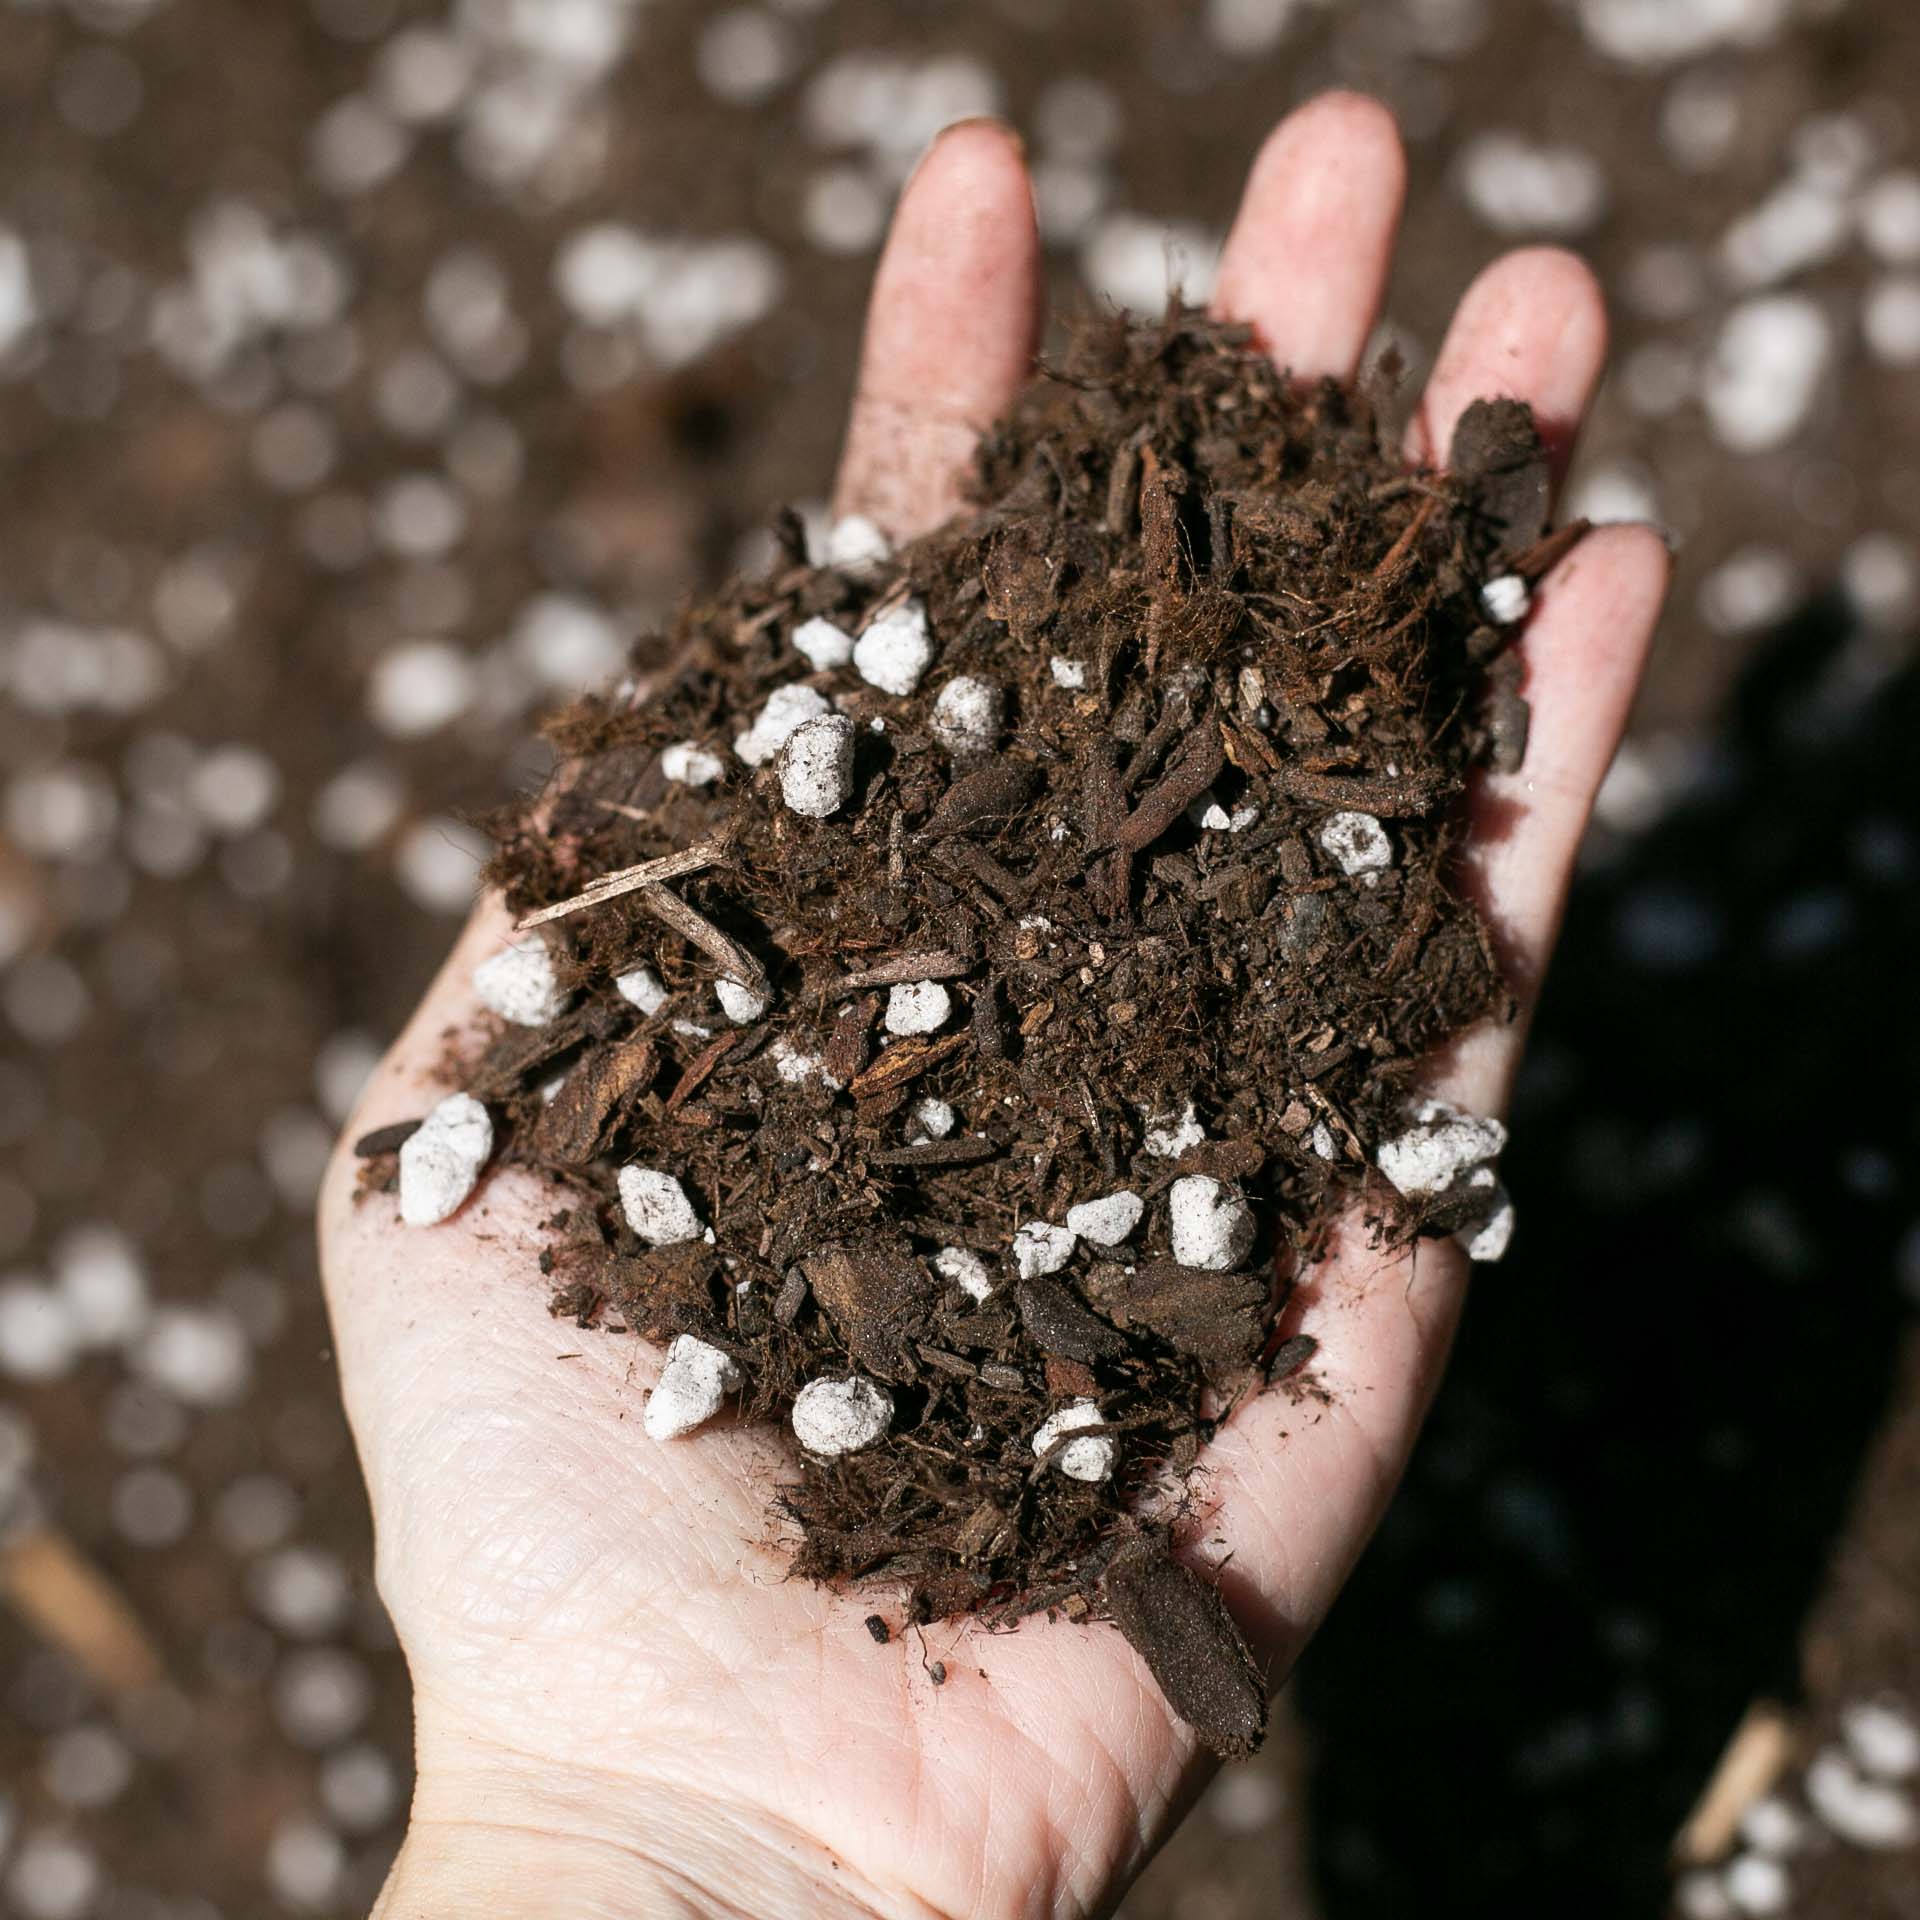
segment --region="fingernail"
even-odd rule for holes
[[[1017,128],[1006,118],[993,114],[981,114],[962,118],[949,123],[937,133],[927,149],[929,153],[952,135],[963,130],[985,128],[998,132],[1012,142],[1022,163],[1026,162],[1028,149],[1024,138]]]

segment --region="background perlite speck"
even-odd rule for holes
[[[1299,1678],[1270,1754],[1225,1778],[1125,1905],[1129,1920],[1656,1912],[1865,1920],[1920,1912],[1920,1122],[1912,962],[1920,930],[1920,671],[1920,14],[1903,0],[783,0],[731,7],[678,0],[0,0],[0,1911],[29,1920],[233,1920],[364,1911],[397,1841],[408,1785],[406,1682],[370,1581],[367,1521],[328,1357],[308,1216],[328,1140],[458,923],[478,844],[461,817],[539,770],[524,720],[550,697],[606,674],[678,594],[756,556],[773,505],[818,502],[831,470],[867,283],[892,196],[930,135],[956,116],[1004,112],[1029,139],[1059,293],[1158,305],[1173,273],[1201,292],[1248,159],[1278,113],[1329,83],[1375,90],[1403,116],[1414,167],[1406,238],[1383,332],[1420,374],[1454,298],[1498,246],[1545,239],[1583,247],[1613,289],[1616,356],[1573,486],[1575,511],[1659,519],[1680,547],[1679,585],[1632,738],[1609,780],[1515,1123],[1521,1240],[1477,1290],[1456,1366],[1399,1507]],[[1672,1873],[1670,1843],[1735,1728],[1754,1707],[1788,1732],[1775,1785],[1716,1859]],[[86,1564],[123,1611],[80,1632],[57,1594]]]

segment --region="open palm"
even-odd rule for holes
[[[346,1399],[371,1489],[382,1591],[409,1659],[416,1695],[420,1780],[411,1832],[381,1912],[1051,1915],[1097,1912],[1119,1895],[1204,1780],[1205,1762],[1117,1631],[1036,1620],[1007,1635],[953,1622],[877,1645],[862,1623],[874,1603],[787,1579],[770,1490],[791,1462],[782,1435],[723,1422],[670,1447],[646,1440],[639,1417],[660,1356],[643,1342],[575,1331],[550,1319],[534,1266],[552,1196],[527,1173],[497,1175],[444,1227],[404,1230],[389,1199],[355,1200],[352,1162],[339,1159],[322,1205],[325,1266]],[[1220,1564],[1233,1609],[1279,1679],[1339,1589],[1392,1492],[1445,1358],[1466,1275],[1450,1242],[1382,1254],[1351,1230],[1295,1297],[1331,1403],[1306,1406],[1275,1392],[1243,1404],[1203,1458],[1197,1560]],[[975,438],[1027,377],[1039,311],[1040,261],[1024,164],[1005,129],[971,122],[939,141],[906,190],[878,276],[837,504],[910,537],[952,510]],[[1613,528],[1589,538],[1543,583],[1523,644],[1534,736],[1523,773],[1482,782],[1471,858],[1524,1006],[1535,996],[1592,796],[1622,724],[1666,579],[1664,547],[1647,529]],[[1386,113],[1355,96],[1326,96],[1285,121],[1259,155],[1222,262],[1216,303],[1299,377],[1351,376],[1378,311],[1402,197],[1405,160]],[[1411,454],[1432,458],[1472,398],[1525,398],[1563,456],[1601,368],[1605,320],[1591,275],[1568,255],[1530,250],[1497,262],[1463,299],[1416,416]],[[504,939],[504,915],[481,908],[369,1090],[353,1131],[420,1113],[448,1032],[476,1021],[469,974]],[[1436,1091],[1483,1112],[1501,1107],[1521,1039],[1519,1026],[1474,1035],[1436,1074]]]

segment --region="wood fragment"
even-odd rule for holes
[[[514,930],[523,932],[635,891],[655,887],[661,882],[699,872],[717,863],[723,852],[717,842],[705,842],[674,854],[636,864],[607,874],[576,895],[522,916]]]
[[[1102,1584],[1103,1596],[1116,1625],[1145,1661],[1171,1706],[1217,1757],[1230,1760],[1247,1758],[1263,1744],[1269,1715],[1265,1678],[1215,1586],[1170,1557],[1165,1541],[1145,1533],[1124,1545],[1109,1563]]]
[[[965,1032],[935,1037],[914,1037],[903,1040],[886,1049],[875,1063],[851,1081],[848,1091],[856,1099],[863,1099],[904,1084],[949,1057],[967,1045],[969,1037]]]
[[[43,1641],[59,1650],[107,1696],[123,1697],[147,1690],[164,1679],[164,1667],[156,1645],[130,1600],[103,1570],[62,1533],[45,1526],[27,1528],[0,1544],[0,1594]]]
[[[867,988],[932,980],[945,980],[963,976],[970,971],[972,964],[961,956],[944,950],[921,950],[902,953],[889,960],[841,976],[831,989],[833,996],[840,997]]]
[[[1744,1812],[1771,1789],[1794,1755],[1794,1738],[1788,1715],[1777,1702],[1762,1699],[1751,1704],[1728,1743],[1698,1801],[1676,1837],[1673,1850],[1675,1859],[1683,1865],[1700,1866],[1722,1859],[1732,1848]]]
[[[711,1075],[722,1059],[744,1037],[739,1031],[718,1036],[687,1064],[679,1080],[664,1103],[664,1113],[674,1115]]]

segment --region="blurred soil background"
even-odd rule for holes
[[[1617,352],[1572,488],[1575,511],[1658,520],[1679,548],[1678,590],[1631,739],[1609,779],[1515,1120],[1516,1251],[1480,1281],[1455,1366],[1399,1507],[1295,1684],[1270,1753],[1225,1777],[1125,1905],[1129,1920],[1366,1920],[1396,1914],[1920,1915],[1920,1095],[1916,607],[1920,554],[1920,11],[1896,0],[470,0],[0,0],[0,1911],[29,1920],[230,1920],[364,1912],[398,1840],[409,1781],[406,1680],[370,1580],[370,1541],[313,1267],[310,1206],[328,1141],[458,925],[479,844],[462,817],[539,772],[527,715],[599,676],[685,591],[758,558],[776,504],[822,511],[876,249],[898,184],[942,123],[1000,111],[1029,139],[1059,295],[1157,307],[1174,276],[1201,293],[1248,159],[1281,111],[1332,83],[1372,89],[1401,113],[1414,165],[1406,236],[1383,333],[1420,377],[1458,293],[1500,246],[1547,239],[1587,250],[1613,290]],[[1719,1794],[1676,1858],[1675,1838],[1744,1723]]]

